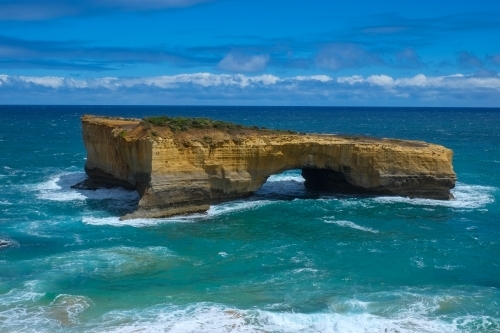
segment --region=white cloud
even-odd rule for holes
[[[372,75],[366,78],[359,75],[344,77],[333,78],[327,75],[298,76],[286,78],[281,78],[274,75],[266,74],[255,76],[250,76],[242,74],[226,74],[192,73],[167,76],[129,78],[109,77],[80,79],[50,76],[18,76],[0,75],[0,83],[15,85],[16,80],[22,82],[55,89],[63,88],[86,89],[100,88],[117,89],[122,87],[131,88],[143,85],[165,89],[175,88],[187,84],[191,84],[203,87],[231,86],[246,87],[258,85],[273,85],[281,83],[300,82],[308,81],[327,84],[333,82],[343,85],[366,84],[383,87],[398,88],[408,87],[417,88],[426,88],[433,87],[438,88],[461,89],[465,88],[474,89],[479,89],[483,88],[500,90],[500,76],[490,77],[475,77],[471,75],[457,74],[446,76],[440,76],[428,77],[422,74],[411,77],[395,79],[387,75]]]
[[[393,79],[393,78],[387,75],[372,75],[366,78],[366,79],[359,75],[355,75],[348,77],[341,77],[337,78],[337,82],[342,83],[347,83],[352,85],[356,83],[368,83],[372,85],[388,88],[443,88],[452,90],[467,89],[491,89],[500,90],[500,77],[477,77],[470,75],[466,75],[458,73],[453,75],[428,77],[423,74],[419,74],[413,77]]]
[[[121,78],[123,79],[114,78],[118,81],[112,83],[117,87],[121,86],[131,88],[139,85],[143,85],[165,89],[172,89],[187,84],[195,84],[203,87],[222,86],[234,86],[245,87],[254,84],[261,84],[268,85],[273,84],[279,81],[278,77],[272,75],[266,74],[258,76],[248,76],[240,74],[222,74],[218,75],[209,73],[194,73],[192,74],[184,74],[169,76],[163,76],[143,78]]]
[[[327,82],[333,80],[330,76],[326,75],[313,75],[309,76],[296,76],[291,78],[291,80],[304,81],[314,81]]]
[[[56,97],[65,98],[64,103],[74,103],[86,95],[85,103],[140,103],[172,103],[172,101],[184,101],[191,104],[202,104],[211,101],[218,104],[239,101],[273,104],[285,103],[318,104],[346,103],[353,101],[367,105],[394,104],[398,101],[415,105],[419,102],[462,106],[465,100],[472,106],[477,105],[498,106],[498,98],[500,91],[500,76],[486,77],[479,77],[472,75],[457,74],[446,76],[426,76],[422,74],[411,77],[394,78],[384,74],[365,77],[358,75],[337,78],[326,75],[283,77],[268,74],[258,75],[196,73],[148,77],[106,77],[85,79],[50,76],[18,76],[0,75],[0,103],[12,103],[17,101],[25,103],[42,103],[36,99],[37,93],[48,99],[42,101],[54,103]],[[13,95],[18,97],[14,102]],[[28,101],[25,96],[31,96]]]
[[[410,78],[405,78],[399,79],[395,81],[395,84],[399,86],[411,86],[424,87],[437,82],[441,81],[444,77],[432,77],[428,79],[425,75],[421,74],[419,74],[415,76]]]
[[[392,77],[385,75],[371,75],[373,76],[369,76],[366,80],[366,82],[377,85],[388,87],[392,86],[394,83],[394,81]]]
[[[35,77],[19,76],[20,80],[27,83],[34,83],[34,84],[52,88],[56,89],[62,87],[64,84],[65,79],[62,77],[54,77],[50,76],[44,77]]]
[[[346,77],[338,77],[337,80],[338,83],[347,83],[351,85],[352,85],[356,83],[360,83],[364,82],[364,78],[362,76],[358,75],[352,75],[354,76]]]
[[[265,69],[269,60],[269,55],[247,55],[236,52],[231,52],[224,57],[219,63],[218,66],[220,69],[232,72],[256,72],[261,71]]]
[[[62,88],[75,89],[92,89],[103,88],[113,90],[121,88],[132,88],[140,86],[144,86],[155,87],[163,89],[173,89],[188,84],[198,85],[204,87],[231,86],[245,87],[258,84],[267,85],[275,84],[281,80],[278,76],[267,74],[256,76],[248,76],[240,74],[222,74],[218,75],[209,73],[194,73],[192,74],[184,74],[169,76],[164,76],[137,78],[125,78],[111,77],[79,79],[49,76],[38,77],[34,76],[22,76],[16,77],[5,75],[0,75],[0,85],[2,82],[14,85],[17,80],[24,83],[30,83],[39,86],[56,89]]]

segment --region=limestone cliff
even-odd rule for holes
[[[240,127],[198,128],[174,130],[131,119],[84,116],[82,120],[84,143],[88,153],[85,170],[90,178],[85,182],[84,187],[121,186],[137,190],[141,198],[137,211],[123,218],[150,217],[162,217],[204,211],[212,204],[246,196],[259,189],[269,176],[291,169],[302,169],[306,188],[347,193],[366,193],[438,199],[446,200],[451,198],[450,190],[454,187],[456,177],[451,165],[452,151],[444,147],[424,142],[328,135],[300,134]]]

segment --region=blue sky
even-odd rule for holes
[[[500,107],[500,2],[488,0],[392,1],[262,0],[43,0],[0,0],[0,104],[168,104],[270,105],[477,106]]]

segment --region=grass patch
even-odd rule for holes
[[[191,129],[213,129],[228,130],[255,129],[259,129],[256,126],[250,127],[239,124],[206,118],[199,118],[177,117],[157,116],[152,117],[147,117],[143,119],[143,124],[147,126],[152,125],[162,127],[169,127],[173,131],[185,131]]]

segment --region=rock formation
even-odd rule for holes
[[[3,240],[0,239],[0,249],[5,248],[11,245],[11,242],[10,242]]]
[[[171,126],[156,126],[150,122],[133,119],[100,117],[87,115],[82,118],[83,138],[87,153],[85,170],[89,177],[80,187],[93,188],[104,186],[121,186],[139,191],[140,199],[137,211],[121,218],[160,217],[206,211],[212,204],[244,197],[259,189],[270,175],[277,174],[290,169],[301,169],[306,188],[343,193],[363,193],[381,195],[398,195],[413,198],[426,198],[446,200],[452,198],[450,191],[455,185],[456,176],[452,168],[452,151],[444,147],[423,142],[363,137],[309,134],[300,134],[223,124],[176,129]]]

